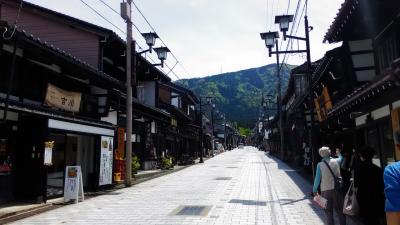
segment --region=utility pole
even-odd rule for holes
[[[132,76],[131,78],[132,61],[131,57],[132,55],[132,29],[131,10],[131,6],[132,0],[128,0],[125,2],[124,0],[121,4],[121,15],[123,19],[125,19],[127,25],[126,54],[126,86],[127,90],[126,105],[126,141],[125,164],[125,170],[126,168],[125,177],[125,186],[130,187],[131,185],[132,171],[132,167],[131,163],[132,159],[132,143],[131,139],[132,135]],[[133,51],[135,51],[134,47]],[[135,75],[134,78],[135,81]]]
[[[315,170],[314,163],[315,165],[314,148],[314,141],[313,143],[314,137],[313,138],[314,132],[314,113],[313,109],[314,105],[313,97],[312,82],[312,75],[311,71],[312,69],[310,53],[310,45],[309,34],[310,28],[308,22],[308,17],[306,14],[304,18],[305,20],[305,29],[307,58],[307,82],[309,87],[308,88],[309,94],[308,92],[309,97],[310,119],[309,143],[309,148],[311,153],[312,163],[312,170],[313,180],[315,177]]]
[[[212,147],[211,153],[213,156],[215,147],[214,144],[215,146],[214,135],[214,104],[211,104],[211,116],[212,132],[211,138],[212,140],[212,144],[211,148]]]
[[[226,130],[227,132],[226,125],[226,117],[224,113],[224,147],[226,151],[227,149],[227,140],[226,142],[227,138],[226,140],[227,133]]]
[[[284,160],[284,140],[283,121],[282,108],[281,89],[281,82],[280,67],[280,63],[279,54],[276,54],[277,66],[277,93],[278,97],[277,102],[277,110],[279,118],[279,123],[280,143],[280,147],[281,159]],[[276,49],[277,53],[279,51],[278,46],[278,40],[275,40]]]
[[[202,101],[201,97],[199,98],[200,102],[199,109],[200,121],[199,119],[200,127],[199,131],[200,139],[200,159],[199,163],[204,163],[203,158],[203,122],[202,105]]]

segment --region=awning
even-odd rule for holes
[[[366,101],[366,100],[376,96],[380,93],[384,92],[395,86],[392,80],[392,74],[387,74],[382,77],[378,80],[373,83],[369,83],[357,89],[352,93],[342,100],[336,104],[334,106],[332,110],[328,111],[328,117],[338,113],[346,111],[359,104]]]
[[[10,99],[8,108],[9,110],[22,112],[45,116],[52,119],[66,121],[73,123],[75,123],[103,128],[110,129],[114,129],[114,126],[110,123],[84,117],[76,116],[70,113],[54,110],[50,108],[44,107],[37,105],[26,103],[21,102]],[[0,108],[5,108],[5,103],[7,99],[0,97]]]
[[[110,136],[114,136],[114,130],[112,129],[108,129],[100,127],[93,126],[76,123],[58,120],[50,119],[48,121],[48,127],[54,129],[70,131],[82,133],[87,133],[101,135]]]

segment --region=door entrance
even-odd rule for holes
[[[83,184],[85,188],[89,185],[88,178],[92,174],[94,173],[94,136],[90,136],[74,134],[68,134],[50,133],[49,140],[54,141],[53,158],[53,165],[48,167],[47,174],[47,194],[49,198],[63,195],[64,181],[64,171],[66,166],[81,166],[83,180]]]

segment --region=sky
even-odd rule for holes
[[[258,33],[269,31],[278,31],[279,27],[273,23],[275,15],[290,14],[295,14],[299,0],[133,0],[163,41],[157,40],[156,46],[166,45],[171,51],[173,55],[169,54],[163,71],[174,80],[186,78],[202,77],[216,74],[235,71],[262,66],[277,62],[275,56],[269,57],[267,50]],[[81,19],[94,24],[114,30],[117,34],[124,38],[126,28],[125,21],[118,15],[120,0],[26,0],[29,2]],[[310,34],[310,41],[311,57],[313,61],[323,58],[325,52],[341,44],[322,44],[323,38],[344,0],[308,0],[308,10],[309,25],[314,27]],[[146,22],[134,6],[132,10],[133,22],[139,30],[135,29],[133,35],[142,49],[148,48],[139,32],[149,32],[153,30]],[[296,65],[302,64],[306,59],[305,54],[287,55],[286,63]],[[304,36],[304,13],[301,21],[296,21],[295,25],[298,29],[297,36]],[[295,41],[291,43],[292,49],[305,49],[304,43]],[[305,0],[300,0],[298,15],[299,19],[301,14]],[[157,57],[154,53],[146,56],[151,61],[158,62]],[[89,5],[109,21],[108,22],[83,3],[84,2]],[[286,49],[287,42],[280,44],[280,50]],[[109,5],[113,10],[106,6],[103,2]]]

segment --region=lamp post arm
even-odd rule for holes
[[[163,68],[164,67],[164,63],[160,63],[158,64],[152,64],[152,66],[161,66]]]
[[[150,47],[149,49],[136,53],[139,55],[143,54],[147,52],[150,52],[151,51]]]
[[[285,38],[294,39],[298,40],[307,41],[307,38],[294,36],[290,35],[285,35]]]
[[[301,53],[306,53],[309,51],[305,50],[290,50],[286,51],[272,51],[271,50],[270,55],[273,54],[277,55],[280,54],[286,54]]]

